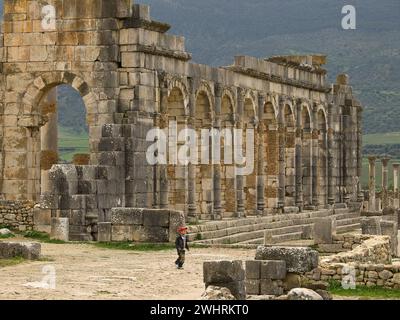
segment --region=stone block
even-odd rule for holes
[[[144,209],[128,208],[113,208],[111,211],[111,220],[112,224],[119,225],[143,225],[143,213]]]
[[[67,218],[52,218],[51,221],[51,231],[50,238],[53,240],[69,241],[69,219]]]
[[[103,223],[98,223],[98,241],[101,242],[111,242],[112,238],[112,224],[107,222],[101,222]]]
[[[263,279],[282,280],[286,278],[287,271],[286,270],[286,263],[287,262],[283,261],[271,260],[273,261],[262,261],[261,264],[261,269],[260,278]]]
[[[297,247],[278,247],[258,246],[255,259],[258,260],[274,260],[285,261],[287,270],[289,272],[299,273],[308,272],[314,269],[318,266],[319,256],[318,252],[309,248]]]
[[[251,279],[247,278],[245,282],[246,289],[246,293],[249,295],[260,295],[260,289],[261,281],[258,279]]]
[[[314,241],[317,244],[332,244],[333,242],[333,237],[336,233],[336,219],[334,218],[329,217],[325,218],[320,218],[315,221],[313,233]]]
[[[283,282],[283,286],[285,291],[289,291],[292,289],[301,287],[302,284],[301,277],[300,275],[293,273],[288,273],[286,277]]]
[[[5,259],[10,259],[18,257],[21,257],[28,260],[39,260],[41,253],[41,243],[29,242],[18,243],[16,242],[0,242],[0,258]]]
[[[363,217],[362,216],[361,221],[362,234],[371,235],[381,235],[381,227],[380,222],[381,218],[379,217]]]
[[[235,260],[237,261],[214,261],[204,262],[203,267],[204,283],[209,284],[220,284],[233,282],[244,281],[245,279],[245,273],[242,261]]]
[[[169,242],[169,231],[167,228],[150,226],[133,226],[133,241],[137,242],[148,243],[165,243]]]
[[[158,210],[144,209],[143,212],[143,222],[144,226],[149,227],[169,227],[170,212],[167,210]]]
[[[394,256],[398,256],[398,226],[397,222],[389,221],[381,221],[380,224],[382,235],[385,235],[390,236],[391,242],[391,247],[392,253]]]
[[[255,260],[245,261],[246,279],[258,280],[260,279],[261,269],[261,261]]]
[[[133,235],[134,227],[131,225],[112,225],[112,231],[111,240],[114,242],[118,242],[133,241]]]
[[[278,286],[278,284],[270,279],[262,279],[260,282],[260,294],[263,295],[273,295],[278,296],[283,295],[284,291],[282,286]]]

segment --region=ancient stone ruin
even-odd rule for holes
[[[43,25],[42,1],[4,0],[4,26],[1,36],[1,58],[0,91],[1,97],[0,222],[25,230],[33,228],[50,232],[51,226],[60,233],[60,225],[68,225],[68,240],[122,239],[129,240],[168,240],[175,224],[171,222],[174,210],[183,212],[187,221],[210,220],[256,216],[267,218],[274,214],[295,215],[320,210],[339,210],[359,204],[363,199],[360,181],[362,164],[361,105],[355,97],[347,75],[339,75],[333,85],[327,82],[324,56],[283,56],[261,59],[238,55],[231,66],[217,68],[191,63],[191,54],[186,51],[184,38],[167,33],[169,24],[152,20],[148,6],[135,4],[128,0],[109,0],[53,1],[56,17],[54,28]],[[247,137],[246,130],[254,133],[254,159],[248,154],[247,160],[253,167],[247,175],[240,174],[240,168],[225,161],[183,164],[176,160],[177,148],[185,143],[176,134],[185,127],[196,130],[199,143],[203,129],[243,129],[243,142]],[[80,93],[85,104],[90,135],[90,155],[77,155],[73,165],[58,164],[55,87],[61,84],[70,85]],[[147,158],[149,149],[160,137],[148,138],[149,131],[155,128],[165,129],[169,137],[167,163],[150,163]],[[234,142],[225,136],[220,147],[213,141],[210,149],[224,151]],[[130,210],[132,216],[122,221],[119,209]],[[136,222],[132,222],[139,209],[144,209]],[[149,219],[147,214],[161,217],[156,221]]]

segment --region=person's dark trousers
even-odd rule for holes
[[[178,257],[179,255],[178,259],[177,259],[175,264],[180,268],[182,268],[185,262],[185,250],[178,250]]]

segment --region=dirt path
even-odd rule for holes
[[[29,262],[0,269],[0,299],[37,299],[41,300],[62,299],[115,299],[144,300],[198,300],[204,290],[202,266],[204,261],[210,260],[233,259],[254,259],[255,250],[209,249],[193,249],[187,256],[187,263],[184,270],[176,270],[174,263],[176,259],[176,252],[172,250],[160,252],[138,252],[103,249],[87,244],[68,244],[62,245],[42,244],[42,253],[48,261]],[[41,269],[47,265],[54,266],[56,273],[56,289],[52,290],[25,287],[24,284],[41,281],[44,276]]]

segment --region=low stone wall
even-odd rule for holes
[[[33,213],[34,203],[29,201],[0,201],[0,224],[20,231],[33,230]]]
[[[341,281],[345,280],[347,284],[353,282],[354,285],[361,286],[376,286],[399,289],[400,287],[400,265],[391,265],[391,243],[389,236],[368,236],[358,235],[353,237],[353,241],[357,241],[361,240],[361,244],[356,246],[352,251],[337,254],[321,260],[318,268],[304,274],[306,278],[312,281],[320,281],[327,282],[332,280]]]
[[[307,278],[314,281],[323,281],[327,282],[332,280],[341,281],[345,280],[348,284],[353,278],[355,286],[366,286],[370,287],[375,286],[384,287],[390,289],[400,289],[400,265],[370,264],[365,264],[353,263],[347,264],[339,263],[335,263],[318,268],[306,275]]]
[[[185,217],[183,212],[170,210],[144,209],[136,208],[115,208],[111,210],[111,223],[98,223],[98,241],[103,242],[122,242],[126,241],[139,242],[160,243],[175,242],[178,227],[185,225]]]
[[[347,234],[345,235],[333,235],[333,244],[319,244],[316,249],[321,253],[332,253],[332,254],[350,251],[354,249],[358,246],[363,242],[367,240],[372,238],[373,236],[369,235],[351,234]]]
[[[383,264],[387,264],[391,263],[392,258],[391,249],[391,244],[390,237],[386,236],[369,236],[369,238],[364,241],[359,245],[356,246],[352,251],[339,253],[326,258],[321,261],[321,265],[324,265],[334,263],[344,263],[357,262],[362,263]]]

